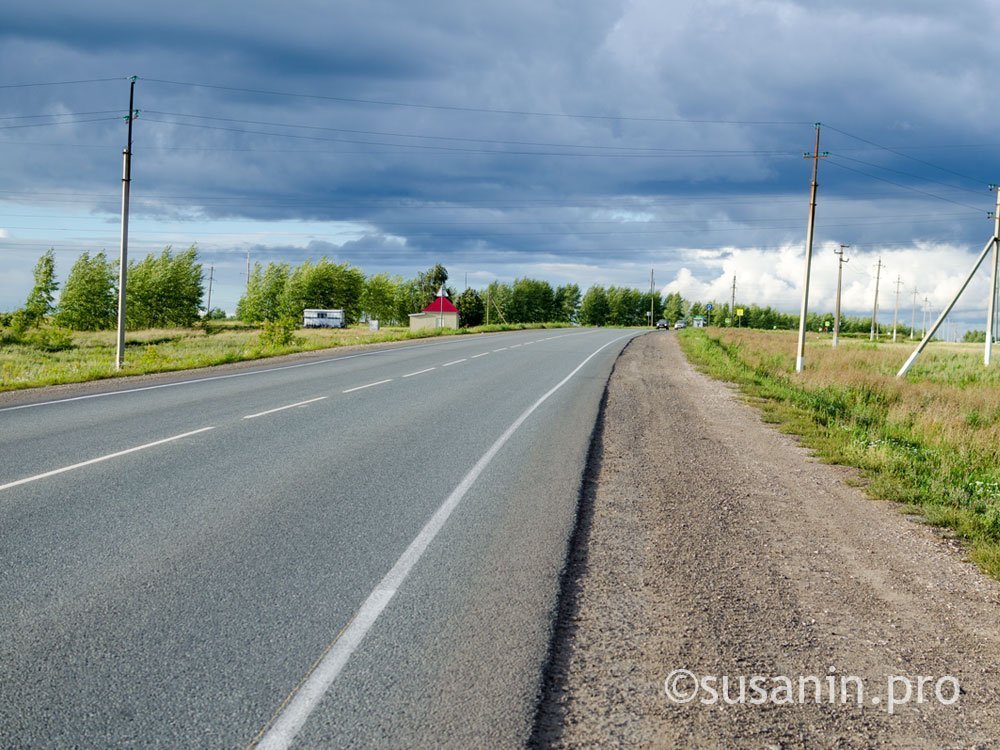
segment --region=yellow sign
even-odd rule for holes
[[[736,312],[737,317],[743,317],[744,313],[744,308],[738,308],[737,307]]]

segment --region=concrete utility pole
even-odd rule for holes
[[[246,264],[246,285],[247,291],[249,288],[249,282],[251,275],[251,257],[250,250],[248,247],[247,251]]]
[[[211,312],[211,299],[214,276],[214,264],[210,268],[210,275],[208,289],[206,308],[206,318]]]
[[[1000,187],[994,185],[990,188],[997,193],[997,204],[993,216],[995,224],[993,242],[990,293],[986,329],[986,339],[984,353],[984,365],[989,366],[991,362],[994,324],[997,294],[998,274],[998,258],[1000,258]]]
[[[984,364],[988,365],[990,361],[992,342],[990,329],[993,323],[995,295],[996,291],[998,250],[1000,245],[1000,187],[991,184],[990,189],[997,192],[997,199],[996,210],[989,215],[995,220],[994,235],[988,240],[967,277],[954,297],[924,336],[921,342],[897,373],[897,378],[905,375],[915,360],[933,337],[935,333],[942,324],[970,283],[984,261],[988,253],[993,252],[993,262],[991,294],[987,316],[987,332],[984,356]]]
[[[899,304],[900,289],[902,284],[900,275],[897,275],[895,305],[894,310],[892,342],[895,343],[897,339],[897,327]]]
[[[804,276],[796,361],[796,372],[802,372],[804,365],[804,356],[809,284],[815,219],[818,167],[819,159],[827,155],[819,152],[821,123],[815,123],[815,146],[812,154],[805,154],[805,158],[812,158],[813,163],[805,254]]]
[[[120,267],[119,272],[119,294],[117,326],[116,370],[122,369],[124,362],[126,314],[126,295],[128,239],[129,203],[130,192],[132,137],[133,122],[137,113],[134,109],[134,92],[137,76],[131,76],[130,81],[129,108],[126,118],[127,126],[127,145],[123,152],[122,200],[121,217]]]
[[[649,316],[650,326],[653,327],[655,326],[654,315],[654,299],[653,295],[654,291],[654,269],[651,269],[650,278],[650,311]]]
[[[732,326],[732,322],[735,321],[735,298],[737,283],[737,277],[734,275],[733,279],[730,312],[730,327]]]
[[[487,286],[486,291],[486,325],[489,326],[490,312],[490,288],[491,287]]]
[[[912,340],[914,336],[915,328],[915,320],[916,302],[918,293],[918,289],[915,287],[913,291],[913,297],[911,317],[911,325],[909,338]]]
[[[839,342],[839,336],[841,313],[841,300],[842,278],[843,264],[849,262],[849,258],[844,258],[844,251],[850,247],[849,245],[840,244],[840,249],[834,251],[838,256],[838,274],[835,307],[835,316],[833,336],[833,347],[837,347]]]
[[[870,341],[874,341],[876,337],[878,328],[877,327],[878,301],[880,274],[882,263],[880,256],[877,265],[876,283],[875,292],[875,297],[873,309],[871,330],[870,335]]]
[[[929,300],[927,296],[925,296],[922,309],[923,313],[922,338],[926,336],[927,326],[927,321],[929,309]]]

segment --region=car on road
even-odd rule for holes
[[[686,327],[686,323],[682,320],[678,320],[674,325],[674,329],[682,329]]]
[[[664,319],[661,319],[656,322],[656,329],[662,329],[669,330],[669,325],[668,321]]]

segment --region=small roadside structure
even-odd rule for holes
[[[305,309],[303,312],[303,327],[308,328],[318,328],[322,327],[333,328],[342,328],[346,327],[346,321],[343,309]]]
[[[432,303],[420,312],[409,315],[409,326],[411,330],[431,328],[459,328],[459,311],[444,294],[442,290]]]
[[[692,326],[698,328],[702,328],[706,326],[706,317],[698,315],[692,318]]]

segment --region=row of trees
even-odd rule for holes
[[[470,327],[486,323],[578,322],[584,325],[643,326],[664,317],[670,323],[702,316],[710,326],[736,325],[766,329],[797,329],[799,316],[754,304],[736,306],[743,314],[735,318],[729,305],[685,300],[678,292],[662,296],[627,287],[593,285],[583,294],[576,283],[553,287],[549,282],[525,277],[510,283],[494,281],[485,290],[467,289],[456,297],[447,284],[448,270],[439,263],[409,280],[382,273],[366,276],[360,269],[324,258],[293,267],[286,263],[255,264],[237,310],[237,317],[248,323],[300,320],[304,308],[342,308],[349,323],[368,317],[390,325],[407,325],[409,315],[426,307],[443,287],[460,311],[460,325]],[[46,320],[74,330],[101,330],[115,327],[117,312],[118,263],[101,254],[83,253],[74,263],[56,306],[55,259],[50,249],[36,263],[33,288],[24,305],[10,317],[10,327],[18,332],[37,327]],[[189,327],[202,317],[203,277],[195,245],[177,254],[170,248],[128,264],[127,328]],[[868,333],[872,319],[847,317],[841,320],[842,333]],[[832,313],[811,313],[806,321],[809,330],[827,330],[832,326]],[[910,329],[902,324],[898,329],[906,336]]]
[[[442,288],[460,310],[460,325],[467,327],[480,325],[487,321],[513,323],[575,321],[581,298],[579,286],[572,284],[553,288],[548,282],[529,278],[516,279],[512,284],[493,281],[486,290],[467,289],[456,297],[447,284],[449,272],[440,263],[410,279],[379,273],[367,277],[358,269],[323,258],[315,262],[308,261],[296,267],[283,263],[256,264],[252,270],[247,290],[237,306],[237,317],[247,323],[299,319],[304,308],[323,308],[344,309],[347,322],[355,322],[363,317],[378,320],[387,325],[407,325],[409,315],[425,308]]]
[[[72,266],[56,305],[55,295],[59,288],[53,250],[48,250],[39,260],[34,269],[34,284],[24,306],[11,315],[10,326],[17,332],[37,327],[49,319],[59,326],[79,330],[101,330],[116,326],[118,297],[118,262],[109,260],[103,252],[92,255],[85,251]],[[191,326],[201,317],[202,283],[202,265],[198,263],[196,246],[175,254],[169,246],[159,254],[129,262],[126,305],[126,324],[129,329],[181,326]]]

